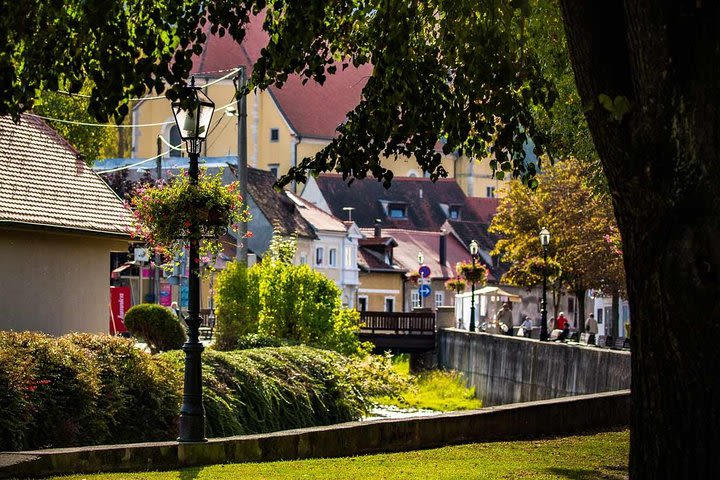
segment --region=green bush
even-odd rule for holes
[[[243,350],[256,348],[275,347],[288,346],[293,344],[292,342],[272,336],[256,334],[248,334],[239,338],[237,342],[237,350]]]
[[[344,354],[366,354],[370,349],[358,340],[357,333],[359,329],[359,313],[353,310],[344,309],[341,304],[341,291],[329,278],[305,265],[293,265],[267,258],[263,261],[248,269],[237,264],[231,264],[219,275],[216,299],[217,311],[217,335],[216,348],[220,350],[231,350],[237,348],[240,337],[251,333],[285,339],[308,345],[335,350]]]
[[[58,338],[30,332],[0,332],[0,451],[94,444],[176,439],[178,415],[182,396],[184,356],[180,350],[152,356],[135,348],[131,340],[104,335],[74,334]],[[392,395],[399,391],[397,375],[392,373],[389,360],[371,356],[361,359],[345,357],[335,352],[295,346],[226,352],[207,350],[203,357],[204,404],[207,414],[207,435],[215,436],[255,433],[339,422],[356,419],[371,406],[371,396]]]
[[[185,330],[176,315],[167,308],[156,304],[140,304],[129,309],[124,318],[124,322],[130,334],[146,343],[152,353],[180,349],[186,339]]]

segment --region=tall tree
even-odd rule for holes
[[[95,85],[88,110],[98,119],[127,114],[127,98],[183,82],[190,70],[193,52],[200,53],[206,40],[205,25],[211,24],[210,33],[229,34],[239,42],[251,14],[264,10],[263,24],[271,39],[253,70],[252,86],[263,88],[295,73],[320,82],[347,63],[375,65],[360,102],[329,147],[312,159],[300,163],[282,182],[333,169],[359,179],[371,174],[389,184],[393,173],[384,155],[414,155],[421,167],[435,177],[444,175],[435,148],[438,138],[444,138],[444,149],[483,158],[490,147],[498,174],[515,173],[534,187],[535,164],[525,162],[523,147],[531,136],[539,152],[547,140],[534,117],[534,106],[550,107],[557,88],[543,74],[523,26],[532,15],[529,0],[346,0],[206,1],[158,2],[125,0],[46,2],[4,2],[0,25],[0,114],[16,114],[31,107],[38,92],[67,81],[75,91],[88,77]],[[715,341],[720,335],[720,305],[715,300],[720,290],[720,164],[716,159],[720,137],[720,36],[720,3],[703,0],[560,0],[570,54],[581,103],[607,178],[622,238],[633,327],[633,406],[630,467],[632,478],[712,478],[720,476],[720,461],[712,448],[720,438],[720,380],[712,367],[720,361]],[[173,87],[167,94],[176,99],[179,89]]]
[[[503,259],[514,264],[503,279],[522,286],[533,286],[539,283],[543,269],[547,269],[553,282],[577,296],[579,309],[578,328],[584,330],[585,295],[588,289],[602,289],[612,285],[613,291],[625,281],[621,256],[617,254],[617,246],[608,239],[617,232],[610,198],[607,193],[598,192],[589,184],[588,165],[575,159],[568,159],[545,169],[538,177],[539,187],[533,192],[517,181],[512,182],[507,196],[502,199],[490,228],[492,232],[500,234],[503,238],[499,240],[493,253],[502,255]],[[548,265],[543,264],[538,234],[542,227],[547,227],[551,233]]]

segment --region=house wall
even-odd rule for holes
[[[82,332],[107,333],[109,326],[110,251],[127,251],[127,241],[84,235],[56,234],[44,232],[0,229],[0,264],[4,273],[0,277],[0,330],[35,330],[57,335],[78,331]]]
[[[368,311],[385,311],[385,297],[394,298],[395,306],[394,311],[398,312],[403,311],[403,274],[390,272],[386,273],[376,272],[359,272],[360,286],[358,290],[358,297],[365,296],[368,298]]]

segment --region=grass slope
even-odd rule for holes
[[[228,480],[240,478],[265,479],[295,479],[299,478],[336,480],[353,479],[510,479],[619,480],[627,478],[627,461],[629,449],[629,432],[623,431],[541,440],[473,444],[420,451],[334,459],[320,459],[280,462],[219,465],[166,472],[105,474],[55,478],[66,480],[164,480],[207,479]]]
[[[411,376],[409,370],[409,360],[407,355],[401,355],[393,358],[393,368],[401,375],[408,378],[411,387],[404,391],[397,397],[390,397],[386,396],[374,398],[374,402],[380,405],[392,405],[402,408],[426,409],[440,411],[454,411],[478,409],[482,407],[482,402],[475,397],[475,389],[465,387],[465,381],[459,373],[434,370],[415,376]]]

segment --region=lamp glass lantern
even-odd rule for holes
[[[199,154],[201,145],[207,137],[211,120],[215,109],[215,104],[202,91],[200,87],[195,86],[193,77],[190,86],[188,87],[191,91],[187,98],[172,103],[172,111],[182,140],[186,142],[188,152],[192,154]]]
[[[418,263],[418,264],[422,265],[424,262],[424,256],[422,252],[423,251],[418,251],[418,257],[417,255]]]
[[[476,256],[478,254],[479,248],[478,244],[476,240],[472,240],[470,243],[470,253],[472,256]]]
[[[544,227],[543,227],[539,233],[541,245],[544,247],[548,246],[550,242],[550,233],[548,229]]]

